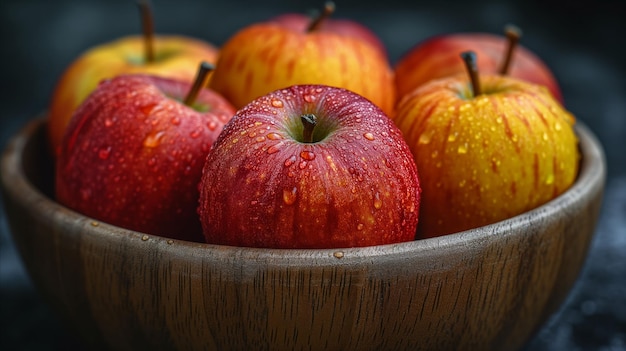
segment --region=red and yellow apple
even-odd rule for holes
[[[554,198],[569,188],[576,178],[579,159],[576,136],[573,129],[575,119],[544,87],[510,77],[491,75],[481,75],[476,89],[470,87],[466,74],[431,81],[413,91],[400,102],[394,121],[402,131],[413,154],[420,174],[423,191],[420,219],[419,237],[432,237],[461,231],[496,222],[530,210]]]
[[[197,189],[206,155],[225,124],[236,111],[223,97],[207,89],[197,90],[195,101],[187,100],[184,95],[193,91],[191,83],[148,75],[121,75],[103,81],[75,112],[61,144],[56,166],[56,197],[60,203],[90,217],[122,227],[150,234],[195,241],[203,241],[200,223],[196,211],[199,193]],[[185,98],[187,104],[181,102]]]
[[[376,245],[414,240],[420,205],[420,188],[417,170],[410,151],[399,130],[381,110],[366,99],[348,90],[320,85],[297,85],[270,93],[253,101],[240,110],[226,126],[208,155],[200,185],[200,202],[198,210],[207,242],[235,246],[285,248],[332,248]]]
[[[395,81],[399,99],[421,85],[425,84],[431,80],[465,73],[465,66],[459,54],[468,50],[476,52],[478,59],[477,65],[482,74],[501,74],[500,69],[507,59],[507,53],[510,39],[505,37],[486,33],[455,33],[436,36],[418,44],[411,49],[400,59],[395,67]],[[546,86],[557,101],[563,102],[560,86],[550,69],[540,58],[527,48],[517,44],[510,59],[510,65],[506,74],[535,84]]]
[[[92,48],[73,61],[61,76],[54,89],[48,112],[48,133],[52,151],[56,153],[68,123],[75,110],[103,79],[110,78],[122,74],[132,74],[139,73],[150,74],[183,81],[192,82],[194,78],[199,63],[203,61],[213,63],[217,61],[218,49],[212,45],[201,40],[182,36],[155,36],[153,41],[154,49],[154,61],[148,62],[145,57],[145,38],[141,36],[129,36]]]
[[[321,24],[310,30],[300,24],[296,25],[284,24],[290,20],[279,19],[247,26],[227,40],[221,50],[217,65],[210,86],[231,101],[237,108],[241,108],[256,98],[278,89],[298,84],[321,84],[348,89],[369,99],[389,115],[393,114],[395,102],[395,88],[393,80],[393,73],[385,53],[359,36],[346,34],[335,26]]]

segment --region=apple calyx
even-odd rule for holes
[[[299,117],[303,125],[303,136],[302,143],[314,143],[313,137],[313,133],[314,129],[317,124],[317,117],[313,114],[304,114]]]
[[[459,54],[465,63],[468,73],[470,80],[472,91],[470,97],[474,97],[478,96],[482,94],[480,87],[479,74],[478,76],[477,60],[475,52],[470,50],[471,51],[466,51]]]
[[[514,25],[510,24],[505,27],[505,34],[508,40],[508,44],[502,65],[500,68],[499,73],[502,75],[507,75],[511,64],[514,51],[521,37],[522,33],[521,29]]]
[[[139,8],[141,16],[143,36],[144,40],[144,59],[146,63],[151,63],[155,61],[154,46],[154,24],[152,11],[152,7],[149,0],[139,0],[137,4]]]
[[[320,27],[323,22],[333,14],[335,10],[335,6],[334,2],[328,0],[325,4],[323,9],[321,13],[316,17],[312,20],[307,29],[306,32],[311,32],[315,31]]]
[[[206,85],[206,81],[209,73],[213,71],[215,67],[211,64],[203,60],[200,64],[193,84],[186,96],[183,102],[186,106],[192,107],[194,103],[197,98],[200,91]]]

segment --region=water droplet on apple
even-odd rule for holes
[[[300,153],[300,157],[308,161],[310,161],[314,160],[316,156],[315,153],[311,152],[312,151],[305,150]]]
[[[198,138],[202,133],[202,130],[200,129],[196,129],[190,133],[190,137],[194,139]]]
[[[457,150],[458,153],[461,154],[465,154],[467,153],[468,145],[466,144],[462,144],[461,146],[460,144]]]
[[[210,121],[207,125],[207,127],[210,129],[208,130],[215,131],[217,128],[217,122],[213,121]]]
[[[285,164],[284,162],[285,167],[289,167],[295,163],[296,161],[296,156],[292,156],[285,160]]]
[[[263,136],[259,136],[254,140],[257,142],[261,142],[265,141],[266,138]]]
[[[153,157],[148,160],[148,165],[150,166],[154,166],[156,163],[156,158]]]
[[[314,90],[318,93],[320,93],[324,90],[320,87],[319,87]]]
[[[301,161],[298,166],[300,169],[304,169],[306,168],[308,164],[307,161]]]
[[[499,124],[501,124],[503,121],[502,117],[497,117],[496,122]]]
[[[548,141],[549,140],[548,135],[545,131],[542,136],[542,137],[544,141]]]
[[[278,149],[277,145],[273,145],[269,147],[266,152],[268,153],[266,154],[273,154],[279,151],[279,147]]]
[[[164,135],[164,131],[158,131],[160,132],[153,133],[147,136],[144,140],[143,144],[145,147],[149,147],[152,148],[158,146],[160,143],[160,141]]]
[[[431,158],[437,158],[438,154],[438,151],[436,150],[431,153]]]
[[[378,192],[376,192],[374,196],[374,208],[376,209],[380,209],[382,206],[382,201]]]
[[[418,143],[421,144],[429,144],[431,140],[432,135],[429,133],[423,133],[425,134],[421,134],[418,140]]]
[[[278,108],[282,108],[284,105],[282,101],[282,100],[276,98],[272,98],[271,103],[272,106]]]
[[[548,174],[548,175],[546,179],[546,184],[549,185],[553,184],[555,179],[554,175],[555,174],[552,173]]]
[[[367,132],[363,134],[363,137],[368,140],[371,141],[375,140],[374,139],[374,135],[372,134],[373,133]]]
[[[363,231],[364,225],[363,223],[359,223],[357,226],[357,230],[361,231],[362,229]]]
[[[152,104],[148,104],[141,107],[140,108],[141,112],[145,115],[150,115],[153,111],[155,107],[158,104],[153,103]]]
[[[303,96],[303,98],[306,102],[311,103],[315,101],[316,99],[317,98],[313,95],[307,94]]]
[[[280,134],[272,132],[272,133],[267,134],[267,138],[271,140],[278,140],[282,139],[282,136]]]
[[[180,125],[181,121],[181,119],[177,116],[174,117],[170,119],[171,124],[172,124],[176,126]]]
[[[562,128],[560,123],[556,122],[555,125],[556,126],[554,126],[557,131],[560,131]]]
[[[103,160],[105,160],[109,158],[111,151],[111,147],[109,146],[107,147],[101,148],[98,152],[98,157]]]
[[[105,127],[110,127],[114,124],[114,120],[110,119],[111,118],[106,118],[104,122]]]
[[[253,131],[248,134],[249,138],[253,138],[256,137],[257,133],[254,131]]]
[[[297,189],[298,188],[294,187],[291,189],[284,189],[283,192],[283,200],[286,205],[293,205],[295,202],[297,198]]]

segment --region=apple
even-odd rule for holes
[[[420,238],[449,234],[493,223],[528,211],[556,197],[570,187],[577,175],[579,159],[576,136],[573,127],[575,119],[544,87],[511,77],[498,75],[482,75],[478,77],[474,55],[466,54],[472,85],[465,75],[444,78],[424,84],[403,98],[399,105],[394,121],[402,131],[413,154],[420,173],[423,191],[419,233]]]
[[[151,29],[151,17],[144,6],[142,10],[144,21],[144,34],[124,37],[92,48],[83,53],[68,66],[57,82],[51,98],[48,114],[48,135],[53,155],[57,152],[67,125],[74,111],[96,87],[101,80],[123,74],[142,73],[161,76],[173,79],[192,82],[196,73],[196,68],[200,62],[205,61],[213,64],[217,61],[218,49],[214,46],[202,40],[178,35],[165,35],[153,36]]]
[[[329,18],[333,13],[335,9],[335,3],[330,1],[325,3],[322,13],[316,17],[309,16],[304,14],[294,13],[283,14],[270,19],[270,22],[274,22],[298,32],[306,32],[312,27],[317,27],[315,30],[322,32],[327,32],[339,34],[352,37],[359,38],[377,48],[387,58],[387,50],[384,44],[376,34],[372,30],[360,23],[352,20],[347,19]]]
[[[563,103],[560,87],[556,79],[546,64],[530,50],[518,44],[521,32],[516,26],[507,26],[505,30],[506,37],[485,33],[458,33],[436,36],[418,44],[402,56],[395,67],[396,86],[399,99],[421,85],[431,80],[465,73],[465,65],[458,55],[462,52],[469,50],[476,52],[478,59],[477,65],[482,74],[506,74],[532,83],[546,86],[559,102]]]
[[[288,86],[302,84],[321,84],[348,89],[369,99],[389,115],[393,114],[395,102],[395,88],[393,80],[393,73],[385,53],[359,36],[344,34],[343,30],[336,32],[338,25],[325,27],[324,20],[316,21],[312,28],[306,29],[301,26],[285,25],[286,20],[280,19],[249,25],[230,37],[222,47],[210,87],[219,92],[233,103],[236,108],[241,108],[253,100],[270,92]]]
[[[382,110],[360,95],[345,89],[320,85],[297,85],[272,92],[256,99],[238,111],[224,129],[207,157],[200,185],[200,200],[198,210],[206,241],[210,243],[249,247],[290,248],[329,248],[367,246],[414,240],[420,205],[420,188],[417,170],[410,151],[399,130]]]
[[[226,123],[236,111],[223,97],[207,89],[200,89],[201,84],[195,84],[195,91],[190,83],[150,75],[134,74],[117,76],[103,81],[75,112],[62,142],[56,165],[56,197],[61,204],[93,218],[122,227],[150,234],[195,241],[204,241],[196,210],[199,194],[198,187],[206,154]],[[206,82],[207,66],[198,76],[198,81]]]

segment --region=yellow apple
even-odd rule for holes
[[[579,159],[576,136],[573,127],[575,119],[544,87],[509,77],[495,75],[481,76],[476,90],[470,86],[466,74],[432,81],[423,85],[401,100],[394,121],[402,131],[413,154],[420,174],[423,191],[418,236],[422,238],[443,235],[489,224],[517,215],[534,208],[554,198],[570,187],[577,175]],[[472,93],[481,90],[476,96]]]
[[[357,33],[343,31],[331,26],[316,26],[312,29],[304,26],[295,26],[279,21],[268,21],[247,26],[230,38],[222,47],[210,87],[219,92],[233,103],[236,108],[241,108],[251,101],[272,91],[294,85],[305,84],[320,84],[348,89],[367,98],[389,115],[393,114],[395,99],[395,86],[393,80],[393,72],[384,52]]]
[[[214,46],[202,40],[181,36],[154,36],[153,40],[154,52],[154,60],[148,63],[145,57],[145,38],[139,35],[122,38],[91,48],[73,61],[61,76],[53,92],[48,115],[48,131],[51,147],[55,154],[60,144],[67,125],[74,111],[80,104],[96,87],[103,79],[110,78],[123,74],[143,73],[156,75],[167,78],[193,82],[199,62],[206,61],[213,64],[217,61],[218,49]]]

